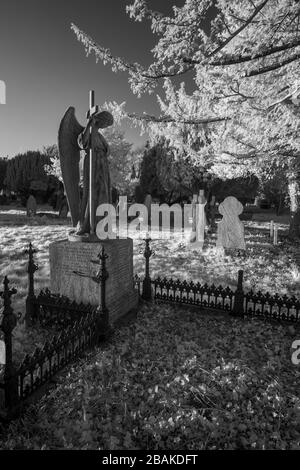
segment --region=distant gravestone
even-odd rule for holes
[[[200,190],[198,195],[193,195],[192,208],[192,230],[190,238],[190,242],[193,243],[193,248],[198,248],[202,249],[203,247],[205,236],[205,229],[207,222],[205,211],[205,206],[207,201],[204,195],[204,190]]]
[[[257,196],[256,196],[254,201],[254,205],[257,207],[261,206],[260,205],[260,198]]]
[[[200,248],[202,248],[204,243],[205,233],[205,228],[207,224],[207,221],[205,211],[205,206],[207,202],[207,201],[204,195],[204,190],[200,190],[199,193],[197,208],[197,221],[196,240]]]
[[[193,243],[196,241],[196,225],[197,227],[196,218],[196,210],[197,206],[198,196],[197,194],[193,194],[192,205],[192,228],[190,236],[190,242]]]
[[[229,196],[220,204],[218,209],[220,214],[223,216],[222,220],[218,223],[217,238],[217,247],[222,247],[226,249],[240,249],[245,250],[244,229],[244,224],[240,221],[239,216],[243,211],[243,206],[234,196]]]
[[[5,365],[6,363],[5,345],[5,342],[2,340],[0,340],[0,365]]]
[[[36,214],[37,209],[37,205],[35,197],[32,195],[30,195],[28,199],[26,204],[27,216],[35,216]]]

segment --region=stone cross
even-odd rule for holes
[[[94,90],[90,90],[89,95],[89,109],[87,113],[87,119],[90,120],[90,126],[89,133],[90,137],[89,160],[89,200],[90,222],[90,234],[95,234],[96,230],[94,200],[94,158],[93,139],[92,137],[94,132],[98,132],[93,124],[93,117],[99,112],[99,107],[95,103],[95,94]]]

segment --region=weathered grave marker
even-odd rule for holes
[[[76,229],[69,234],[69,240],[57,241],[49,245],[50,265],[51,291],[56,294],[60,294],[77,303],[90,304],[94,306],[99,306],[99,299],[105,295],[109,318],[110,322],[114,323],[117,319],[136,308],[138,300],[138,296],[133,283],[133,242],[131,238],[121,239],[109,238],[101,240],[98,236],[99,232],[96,225],[96,217],[103,217],[98,211],[102,204],[111,204],[111,187],[108,162],[109,145],[99,130],[113,125],[113,116],[107,111],[99,112],[95,102],[94,92],[90,91],[89,109],[87,113],[88,123],[84,129],[75,118],[74,107],[69,107],[61,121],[58,141],[59,145],[63,180],[66,192],[73,225]],[[94,262],[104,247],[108,275],[104,293],[102,284],[95,281],[96,276]],[[79,182],[79,160],[80,148],[85,150],[83,189],[82,196],[77,190]],[[120,197],[118,213],[122,214],[121,207],[124,198]],[[73,142],[79,143],[77,147]]]
[[[5,365],[6,363],[5,346],[5,342],[2,340],[0,340],[0,365]]]
[[[196,208],[198,199],[198,195],[197,194],[193,194],[192,205],[192,228],[190,238],[190,242],[193,243],[196,241]]]
[[[205,211],[206,199],[204,195],[204,190],[200,190],[199,193],[197,208],[197,223],[196,240],[197,246],[202,249],[203,247],[205,235],[205,228],[207,224],[206,216]]]
[[[216,247],[222,247],[226,249],[241,249],[245,250],[244,229],[244,224],[240,221],[239,216],[243,211],[243,206],[234,196],[228,196],[219,206],[219,213],[223,216],[222,220],[218,223],[217,240]]]
[[[272,219],[270,222],[270,236],[271,240],[273,238],[274,228],[274,222]]]
[[[133,240],[129,238],[127,239],[119,239],[105,240],[100,243],[71,242],[64,240],[51,243],[49,247],[50,255],[50,266],[51,292],[63,295],[78,303],[91,304],[97,306],[99,302],[99,298],[101,289],[101,285],[96,284],[91,278],[95,275],[95,267],[91,261],[96,258],[104,245],[107,256],[107,269],[109,276],[106,286],[106,304],[109,311],[110,320],[113,322],[124,314],[130,310],[135,308],[137,303],[137,295],[133,286]],[[84,272],[88,277],[79,277],[73,272]]]
[[[275,224],[274,229],[274,233],[273,244],[276,246],[278,243],[278,228]]]
[[[204,195],[204,190],[200,190],[199,195],[195,194],[193,195],[192,206],[192,229],[190,237],[190,241],[193,245],[192,248],[195,249],[199,248],[202,249],[203,247],[205,235],[205,228],[207,224],[206,216],[205,211],[205,206],[207,201]]]
[[[27,215],[28,217],[37,215],[36,214],[37,208],[37,203],[35,197],[32,195],[30,195],[27,201],[26,207]]]

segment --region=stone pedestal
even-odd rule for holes
[[[96,257],[100,252],[103,244],[106,253],[108,257],[106,261],[106,267],[109,277],[106,282],[106,306],[109,312],[109,322],[113,324],[117,320],[131,310],[137,308],[138,298],[138,294],[134,288],[133,279],[133,240],[129,239],[123,239],[107,240],[96,243],[72,242],[65,240],[55,242],[49,245],[50,261],[51,292],[67,296],[70,299],[80,303],[98,305],[101,293],[101,286],[88,277],[81,277],[73,271],[79,272],[88,276],[95,276],[100,266],[91,262],[100,260]]]

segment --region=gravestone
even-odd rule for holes
[[[6,363],[6,356],[5,347],[5,343],[4,341],[0,339],[0,365],[5,365]]]
[[[193,194],[192,203],[192,228],[190,236],[190,242],[193,243],[196,241],[196,225],[197,227],[196,218],[196,213],[197,207],[198,195],[197,194]]]
[[[272,219],[270,222],[270,238],[273,239],[274,227],[274,222]]]
[[[243,211],[243,206],[234,196],[229,196],[220,204],[218,209],[220,214],[223,216],[222,220],[218,223],[217,236],[217,240],[216,247],[222,247],[226,249],[240,249],[245,250],[244,229],[244,224],[240,221],[239,216]]]
[[[96,215],[101,204],[111,204],[111,182],[108,162],[109,146],[100,130],[113,125],[113,116],[107,111],[100,112],[95,102],[94,90],[89,92],[89,109],[86,115],[87,121],[85,126],[80,125],[75,116],[75,110],[73,106],[69,107],[60,123],[58,143],[63,180],[72,220],[73,228],[67,240],[57,241],[49,245],[50,269],[50,284],[52,293],[62,295],[77,303],[90,304],[96,307],[102,305],[103,295],[101,279],[102,274],[99,263],[100,256],[103,248],[105,253],[108,278],[105,282],[105,303],[108,310],[108,323],[115,323],[118,319],[137,307],[138,299],[138,294],[134,286],[133,269],[133,240],[129,238],[125,239],[108,238],[102,241],[98,236]],[[79,164],[80,150],[84,150],[83,187],[81,195],[79,189]],[[124,198],[120,198],[120,205]],[[119,204],[119,214],[121,208]]]
[[[205,197],[204,194],[204,190],[200,190],[199,193],[197,208],[197,221],[196,240],[197,246],[202,249],[203,247],[205,235],[205,228],[207,224],[207,221],[205,211],[205,206],[207,202]]]
[[[197,248],[203,249],[203,247],[205,236],[205,229],[207,222],[205,211],[205,206],[207,202],[204,194],[204,190],[200,190],[198,195],[193,195],[192,208],[192,230],[190,238],[190,242],[193,243],[192,249]]]
[[[260,197],[256,196],[254,201],[254,205],[257,207],[260,207],[260,203],[261,199]]]
[[[133,284],[133,240],[129,239],[109,239],[96,243],[71,242],[67,240],[57,241],[49,245],[50,264],[51,292],[66,296],[77,303],[91,304],[97,306],[99,302],[101,291],[100,285],[88,277],[82,277],[77,273],[82,273],[86,276],[94,276],[99,269],[99,265],[92,262],[98,260],[97,256],[100,252],[103,245],[108,257],[106,263],[107,271],[109,276],[106,282],[106,303],[109,313],[109,320],[112,324],[119,318],[137,307],[138,300],[138,296]]]
[[[26,206],[27,216],[29,217],[34,216],[36,215],[37,207],[37,203],[35,197],[32,195],[30,195],[27,201]]]

